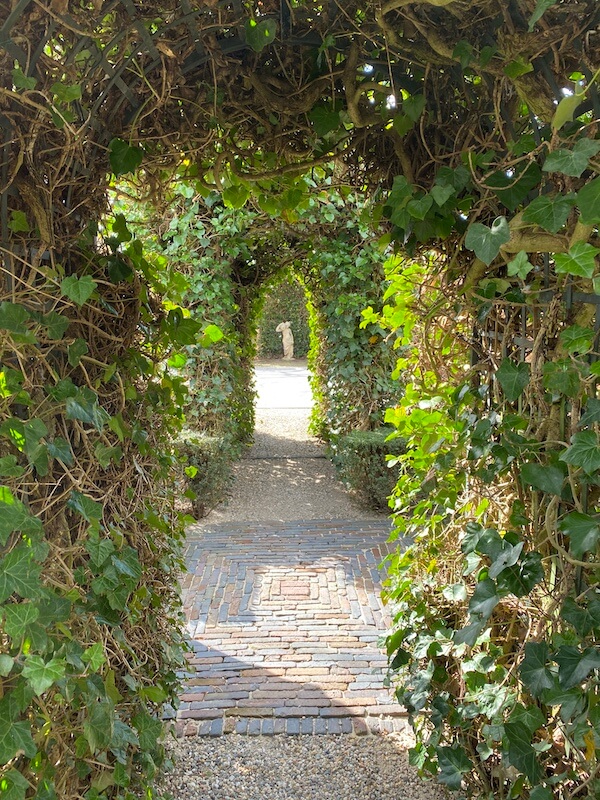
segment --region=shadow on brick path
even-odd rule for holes
[[[389,526],[386,520],[315,520],[278,523],[240,523],[191,528],[186,553],[188,572],[183,579],[184,603],[191,646],[181,703],[175,716],[177,733],[187,735],[216,735],[233,732],[252,734],[356,733],[402,730],[407,726],[402,708],[394,702],[384,683],[387,659],[378,643],[389,622],[380,598],[383,560],[395,547],[388,544]]]

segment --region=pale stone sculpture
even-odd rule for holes
[[[283,360],[294,360],[294,338],[291,329],[291,323],[287,321],[279,324],[276,328],[276,332],[282,334],[283,354]]]

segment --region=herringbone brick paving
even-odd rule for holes
[[[186,551],[187,573],[183,580],[184,604],[192,647],[175,727],[181,735],[217,735],[234,731],[248,734],[361,733],[405,728],[404,713],[384,685],[387,658],[377,642],[389,623],[380,596],[382,572],[380,566],[390,550],[388,521],[313,520],[296,522],[224,524],[191,528]]]

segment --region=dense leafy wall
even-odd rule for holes
[[[181,424],[182,387],[159,366],[177,338],[174,319],[159,313],[150,283],[152,271],[137,240],[120,247],[130,236],[118,220],[112,226],[113,241],[99,252],[91,233],[64,249],[62,261],[38,259],[6,276],[0,304],[0,408],[3,419],[0,429],[0,592],[2,626],[0,664],[0,730],[1,792],[9,797],[80,797],[86,790],[121,795],[153,777],[162,760],[160,707],[175,696],[182,653],[175,575],[181,531],[171,492],[173,462],[163,425],[175,428]],[[38,242],[32,219],[16,210],[13,229],[21,253],[30,252]]]
[[[406,351],[398,366],[409,380],[402,403],[386,416],[409,445],[395,499],[397,534],[415,536],[415,545],[392,561],[388,595],[395,611],[395,630],[388,640],[392,681],[419,734],[412,761],[462,796],[548,799],[598,796],[600,731],[598,671],[600,521],[597,489],[600,477],[598,426],[598,273],[600,206],[597,73],[563,53],[563,74],[556,73],[556,101],[545,106],[533,83],[516,103],[501,99],[506,79],[492,87],[482,76],[481,61],[488,38],[471,27],[467,40],[455,46],[468,91],[455,84],[456,96],[464,99],[462,126],[477,124],[472,111],[498,105],[499,113],[480,126],[481,143],[471,139],[461,153],[437,150],[437,164],[421,168],[419,183],[398,175],[381,211],[391,221],[392,235],[413,253],[389,261],[390,301],[382,317],[366,312],[364,321],[378,321],[403,332]],[[511,21],[521,36],[547,24],[540,4],[528,21],[511,12]],[[505,76],[528,75],[534,67],[523,54],[503,68]],[[427,109],[444,98],[425,100]]]

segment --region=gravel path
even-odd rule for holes
[[[408,763],[407,751],[411,741],[405,732],[383,735],[302,735],[252,736],[233,733],[223,736],[190,737],[170,740],[167,745],[176,762],[174,770],[166,773],[157,788],[171,795],[174,800],[314,800],[321,797],[342,800],[434,800],[443,796],[437,787],[421,781]],[[306,371],[303,364],[270,364],[257,370],[259,392],[255,444],[237,468],[232,500],[218,508],[202,521],[202,527],[226,523],[322,519],[381,520],[383,516],[361,509],[352,501],[337,480],[332,466],[324,459],[321,445],[306,433],[310,409],[307,404]]]
[[[178,740],[172,747],[178,762],[177,772],[169,776],[163,787],[179,800],[313,800],[324,798],[335,800],[435,800],[436,792],[433,786],[418,779],[408,764],[406,742],[397,735],[361,737],[340,736],[244,737],[233,734],[225,737]]]

